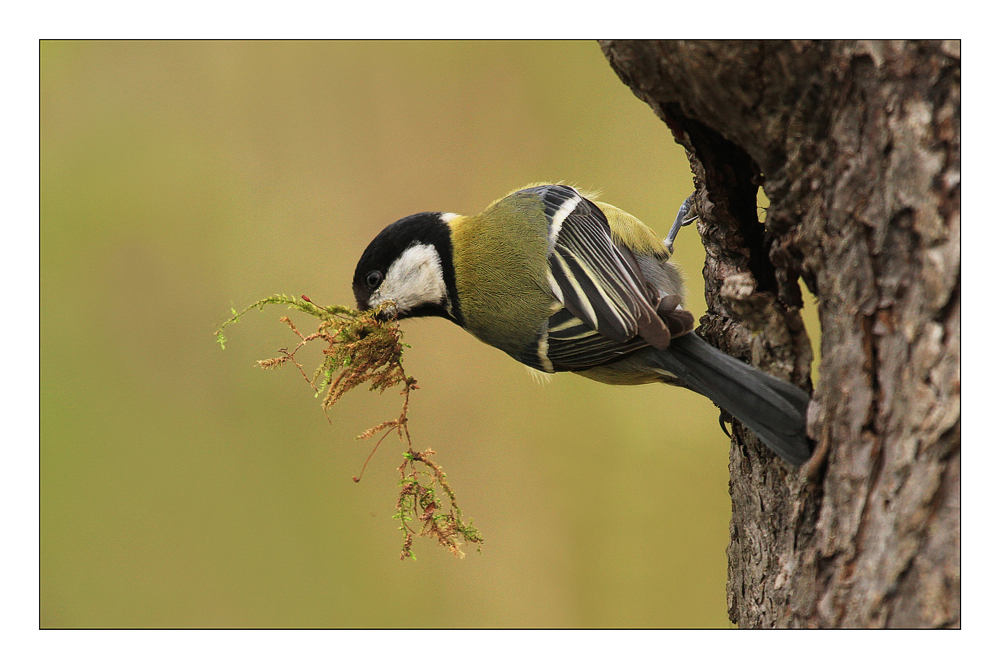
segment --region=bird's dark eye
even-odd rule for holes
[[[381,282],[383,278],[382,272],[375,270],[376,271],[369,272],[366,276],[366,283],[369,288],[373,289],[377,287]]]

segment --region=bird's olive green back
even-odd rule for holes
[[[628,247],[638,254],[644,254],[661,256],[669,254],[663,242],[654,231],[630,214],[611,205],[593,200],[594,204],[600,208],[607,218],[610,226],[612,239],[617,243]]]
[[[533,340],[540,324],[551,315],[553,298],[547,282],[548,224],[541,201],[535,194],[518,192],[496,202],[479,215],[468,217],[459,217],[451,221],[457,290],[466,328],[483,341],[509,353],[516,353]]]

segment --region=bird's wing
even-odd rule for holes
[[[688,320],[676,323],[675,309],[680,296],[663,296],[645,277],[634,254],[628,247],[614,243],[606,214],[568,185],[549,185],[530,188],[542,199],[549,227],[548,283],[553,296],[562,306],[540,328],[535,339],[515,357],[531,367],[548,372],[582,370],[609,363],[646,346],[666,349],[672,337],[690,331],[694,317],[677,308],[676,313]]]
[[[610,363],[634,351],[648,347],[648,343],[640,336],[635,336],[625,342],[617,342],[606,337],[564,308],[549,318],[539,331],[535,340],[516,357],[523,363],[544,372],[579,371]]]
[[[539,187],[549,225],[549,286],[555,297],[575,316],[601,335],[618,343],[628,342],[638,335],[656,348],[664,348],[669,344],[670,332],[656,312],[658,297],[643,275],[632,251],[614,242],[606,216],[598,207],[569,186],[553,185]]]

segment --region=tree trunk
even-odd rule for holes
[[[699,330],[715,345],[808,389],[811,347],[800,317],[800,276],[818,301],[822,338],[819,377],[810,409],[809,430],[818,452],[799,472],[791,472],[742,429],[735,428],[730,466],[733,509],[727,594],[730,618],[741,627],[953,627],[959,625],[960,322],[959,233],[960,183],[960,53],[955,42],[658,42],[608,41],[601,45],[617,75],[664,121],[689,154],[698,190],[699,229],[708,252],[705,274],[709,311]],[[770,202],[765,225],[758,224],[756,193],[761,183]]]

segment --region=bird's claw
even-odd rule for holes
[[[733,416],[728,412],[723,409],[720,409],[719,424],[726,437],[732,439],[732,436],[726,426],[726,422],[731,424],[733,420]]]
[[[688,216],[694,204],[695,193],[692,193],[682,204],[674,221],[664,242],[670,253],[673,254],[673,243],[681,227],[689,225],[699,217],[696,215]]]

